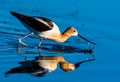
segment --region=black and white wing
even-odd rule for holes
[[[56,23],[51,22],[53,21],[47,18],[34,16],[29,16],[18,13],[11,11],[10,13],[18,19],[23,23],[23,25],[27,26],[28,29],[31,28],[35,30],[35,31],[39,31],[40,32],[45,31],[52,30],[55,24]]]

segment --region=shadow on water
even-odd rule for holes
[[[94,49],[90,48],[88,49],[84,49],[77,47],[79,48],[76,47],[65,45],[51,44],[42,44],[42,46],[40,50],[42,51],[39,51],[45,54],[57,54],[55,53],[59,54],[57,53],[62,54],[60,53],[64,54],[69,53],[67,54],[74,53],[79,53],[88,54],[92,54]],[[37,51],[38,48],[33,46],[26,47],[20,46],[16,46],[18,50],[18,52],[22,53],[20,51],[25,48],[29,49],[28,50],[27,52],[26,50],[27,55],[28,53],[32,54],[30,53],[34,54],[38,54],[39,53],[34,51],[33,52],[29,50],[33,49],[37,49],[35,50]]]
[[[18,67],[13,68],[6,72],[5,75],[8,76],[9,74],[22,73],[26,73],[31,74],[37,77],[41,77],[45,75],[47,73],[52,72],[56,70],[59,63],[61,69],[66,72],[70,72],[73,71],[79,67],[82,63],[89,62],[95,60],[94,58],[82,61],[75,63],[67,62],[69,61],[65,60],[63,56],[38,56],[34,58],[34,60],[25,61],[19,62],[20,66]]]
[[[91,54],[92,54],[93,50],[94,49],[85,49],[77,48],[72,46],[64,45],[59,45],[51,44],[53,45],[47,44],[51,46],[51,48],[41,48],[43,49],[54,52],[67,53],[81,53],[88,54],[86,53]]]

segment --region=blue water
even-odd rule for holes
[[[120,82],[120,67],[119,62],[120,62],[119,58],[120,58],[119,54],[120,54],[119,48],[120,44],[120,23],[119,25],[120,17],[120,1],[116,0],[66,0],[68,1],[60,0],[61,1],[53,0],[27,0],[23,1],[19,0],[0,0],[0,5],[1,9],[0,16],[0,82],[6,82],[10,81],[12,82],[19,81],[17,82],[26,81],[32,82],[34,81],[38,82],[42,81],[46,82],[47,81],[59,81],[57,82],[65,81],[74,82],[72,81],[81,82]],[[95,49],[92,49],[92,45],[88,45],[85,41],[77,37],[72,37],[68,39],[65,43],[60,44],[52,41],[46,40],[45,39],[42,43],[41,55],[44,56],[59,56],[63,57],[66,61],[73,63],[76,63],[87,59],[91,59],[93,54],[94,55],[96,60],[88,62],[81,64],[78,68],[71,72],[65,72],[61,69],[59,65],[58,65],[56,70],[52,72],[47,73],[42,77],[37,77],[29,73],[16,73],[6,75],[5,73],[9,71],[14,68],[22,66],[18,63],[28,60],[32,61],[36,59],[34,58],[39,56],[37,45],[39,40],[39,38],[35,36],[32,36],[23,40],[23,41],[29,45],[28,47],[23,47],[17,42],[17,38],[18,38],[24,35],[29,32],[20,22],[9,13],[10,9],[11,10],[29,15],[42,16],[47,17],[55,21],[60,28],[61,32],[63,32],[66,28],[70,26],[74,26],[78,31],[80,34],[86,37],[90,40],[96,43],[97,45]],[[62,46],[64,46],[64,49],[62,49]]]

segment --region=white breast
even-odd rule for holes
[[[61,34],[61,33],[57,25],[53,22],[52,22],[54,26],[52,30],[45,31],[38,34],[38,36],[45,37],[43,38],[48,38],[56,36]]]

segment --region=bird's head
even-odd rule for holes
[[[68,27],[65,31],[64,33],[70,36],[77,36],[78,35],[78,31],[73,27]]]
[[[71,36],[77,36],[92,44],[96,46],[97,45],[93,42],[92,42],[79,34],[77,30],[73,27],[68,27],[63,34],[65,34],[65,35],[70,37]]]

